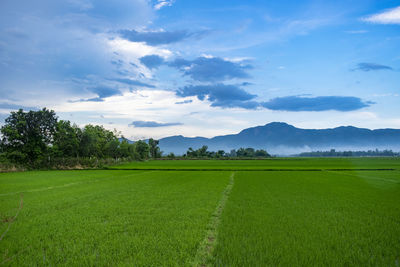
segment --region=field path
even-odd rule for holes
[[[204,239],[201,243],[198,249],[193,262],[192,266],[209,266],[211,261],[213,252],[217,241],[218,231],[218,227],[220,223],[221,216],[232,189],[234,185],[234,179],[235,173],[233,172],[230,177],[229,182],[222,194],[220,201],[219,201],[215,210],[211,217],[209,224],[207,226],[207,231]]]

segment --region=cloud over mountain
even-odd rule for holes
[[[248,102],[257,96],[247,92],[241,88],[235,85],[227,85],[219,83],[218,84],[196,85],[190,85],[182,87],[177,90],[176,95],[181,97],[196,96],[200,100],[207,100],[211,102],[211,106],[225,107],[226,108],[239,107],[249,109],[254,109],[258,104],[255,102]]]
[[[375,63],[367,63],[363,62],[356,65],[358,66],[354,69],[352,70],[359,70],[368,72],[369,71],[387,70],[393,70],[393,68],[389,66],[379,64]]]
[[[179,58],[167,64],[178,69],[183,72],[183,74],[190,77],[194,80],[204,82],[215,82],[233,79],[236,78],[242,79],[251,77],[250,76],[247,71],[253,68],[253,66],[247,63],[230,61],[219,57],[199,57],[193,60],[187,60]]]
[[[329,110],[344,111],[351,111],[360,109],[366,107],[370,106],[373,102],[363,102],[360,98],[356,97],[340,96],[325,96],[313,97],[292,96],[282,97],[274,98],[266,102],[260,104],[265,108],[273,110],[290,111],[325,111]]]

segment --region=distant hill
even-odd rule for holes
[[[195,150],[203,145],[207,145],[211,151],[215,151],[220,149],[228,151],[242,147],[252,147],[258,149],[262,148],[273,154],[282,155],[288,155],[302,152],[333,149],[340,150],[356,150],[385,149],[400,150],[400,129],[383,129],[373,130],[348,126],[329,129],[301,129],[285,123],[279,122],[273,122],[263,126],[259,126],[245,129],[237,134],[218,136],[211,138],[198,137],[190,138],[191,137],[175,136],[167,137],[160,140],[159,146],[164,153],[172,152],[176,154],[184,154],[190,146]]]

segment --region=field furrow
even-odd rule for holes
[[[188,172],[187,173],[159,172],[74,171],[63,173],[70,176],[72,181],[76,180],[76,176],[87,175],[98,182],[86,182],[67,187],[61,185],[50,190],[31,191],[27,188],[24,189],[24,207],[0,243],[0,262],[16,266],[39,265],[62,265],[67,266],[100,265],[170,266],[186,266],[190,265],[204,236],[204,232],[222,193],[229,181],[229,173],[217,173],[208,174]],[[15,215],[19,201],[19,195],[0,195],[1,233],[10,225],[7,219]],[[31,181],[31,188],[42,188],[42,179],[47,179],[54,187],[53,177],[64,172],[42,172],[37,186]],[[10,174],[16,182],[19,179],[25,180],[28,173],[0,174],[2,186]],[[11,189],[9,185],[4,185],[0,190]]]
[[[218,241],[218,227],[220,223],[222,213],[228,200],[229,196],[234,185],[234,177],[235,173],[231,173],[230,180],[228,184],[222,194],[222,196],[214,212],[211,217],[210,221],[207,226],[207,231],[205,236],[197,251],[193,264],[193,266],[209,266],[212,261],[213,254],[215,246]]]
[[[396,266],[400,257],[400,184],[391,181],[400,181],[399,173],[367,172],[356,175],[353,171],[350,176],[340,172],[297,172],[250,172],[237,172],[235,185],[222,217],[219,229],[219,240],[214,253],[214,266]],[[365,179],[366,175],[374,179]],[[380,180],[381,174],[385,178]]]
[[[363,159],[300,159],[205,161],[153,161],[130,164],[140,166],[142,170],[117,169],[107,170],[41,171],[9,173],[0,173],[0,265],[11,266],[51,265],[70,266],[251,266],[397,266],[400,261],[400,182],[399,158]],[[154,166],[166,169],[156,171]],[[266,168],[273,171],[261,171]]]

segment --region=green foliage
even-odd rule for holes
[[[101,166],[104,159],[112,158],[114,162],[118,162],[124,159],[137,160],[145,160],[150,157],[155,158],[161,157],[162,153],[158,145],[158,140],[150,139],[148,144],[142,140],[131,145],[125,138],[118,138],[119,133],[106,129],[102,126],[88,124],[82,129],[68,121],[62,120],[58,121],[54,111],[50,111],[45,108],[43,110],[24,112],[22,109],[17,112],[11,112],[10,116],[5,120],[5,124],[1,129],[2,138],[0,148],[0,159],[4,164],[8,163],[26,166],[30,168],[52,168],[71,167],[71,162],[76,162],[76,166]]]
[[[218,150],[216,153],[216,157],[219,158],[221,158],[225,156],[225,151],[223,150]]]
[[[160,158],[162,155],[162,151],[161,153],[159,146],[158,148],[159,141],[154,139],[150,138],[148,143],[149,147],[150,156],[155,159],[156,158]]]
[[[266,150],[260,149],[261,150],[256,150],[254,154],[256,158],[257,157],[261,157],[264,158],[271,157],[267,152]]]
[[[357,157],[376,156],[380,156],[389,157],[400,156],[400,153],[393,152],[392,150],[383,150],[381,151],[377,149],[376,150],[360,151],[337,151],[334,149],[329,150],[331,151],[317,151],[300,153],[298,156],[303,157]]]
[[[57,118],[54,111],[50,111],[45,108],[39,111],[33,111],[25,112],[21,109],[16,112],[11,112],[11,115],[5,119],[5,125],[1,128],[2,140],[1,145],[4,152],[9,158],[17,163],[27,163],[32,165],[46,158],[49,151],[49,147],[53,141],[57,126]]]
[[[112,131],[106,130],[103,126],[93,125],[88,125],[84,126],[80,143],[80,154],[85,157],[96,157],[101,158],[109,156],[113,157],[115,152],[115,145],[109,144],[118,140]],[[113,154],[111,156],[110,152]]]
[[[262,158],[266,158],[271,157],[264,149],[256,150],[252,148],[241,148],[236,151],[230,152],[233,153],[237,156],[235,157],[251,158],[255,157]]]
[[[143,160],[148,159],[149,155],[149,145],[145,142],[140,140],[134,143],[135,151],[135,157],[139,160]]]
[[[190,147],[187,152],[186,155],[186,157],[191,158],[202,158],[211,157],[213,156],[212,152],[209,152],[208,150],[208,146],[205,146],[205,145],[200,148],[196,150],[192,150],[194,149]]]
[[[122,138],[122,140],[120,143],[119,148],[120,156],[123,158],[134,158],[135,153],[135,149],[134,145],[129,143],[125,138]]]
[[[209,148],[206,146],[202,146],[202,147],[196,150],[190,147],[184,156],[184,157],[191,158],[219,158],[217,159],[226,158],[236,158],[234,157],[243,158],[267,158],[271,157],[264,149],[256,150],[253,148],[241,148],[236,151],[234,149],[229,152],[231,153],[227,153],[223,150],[219,150],[216,152],[206,150]]]
[[[171,154],[170,152],[167,156],[167,158],[171,159],[175,159],[176,158],[175,154],[171,152]]]
[[[82,130],[76,125],[71,125],[70,121],[61,120],[57,122],[56,131],[54,135],[53,150],[55,157],[78,157],[79,155],[80,142],[82,135]]]

